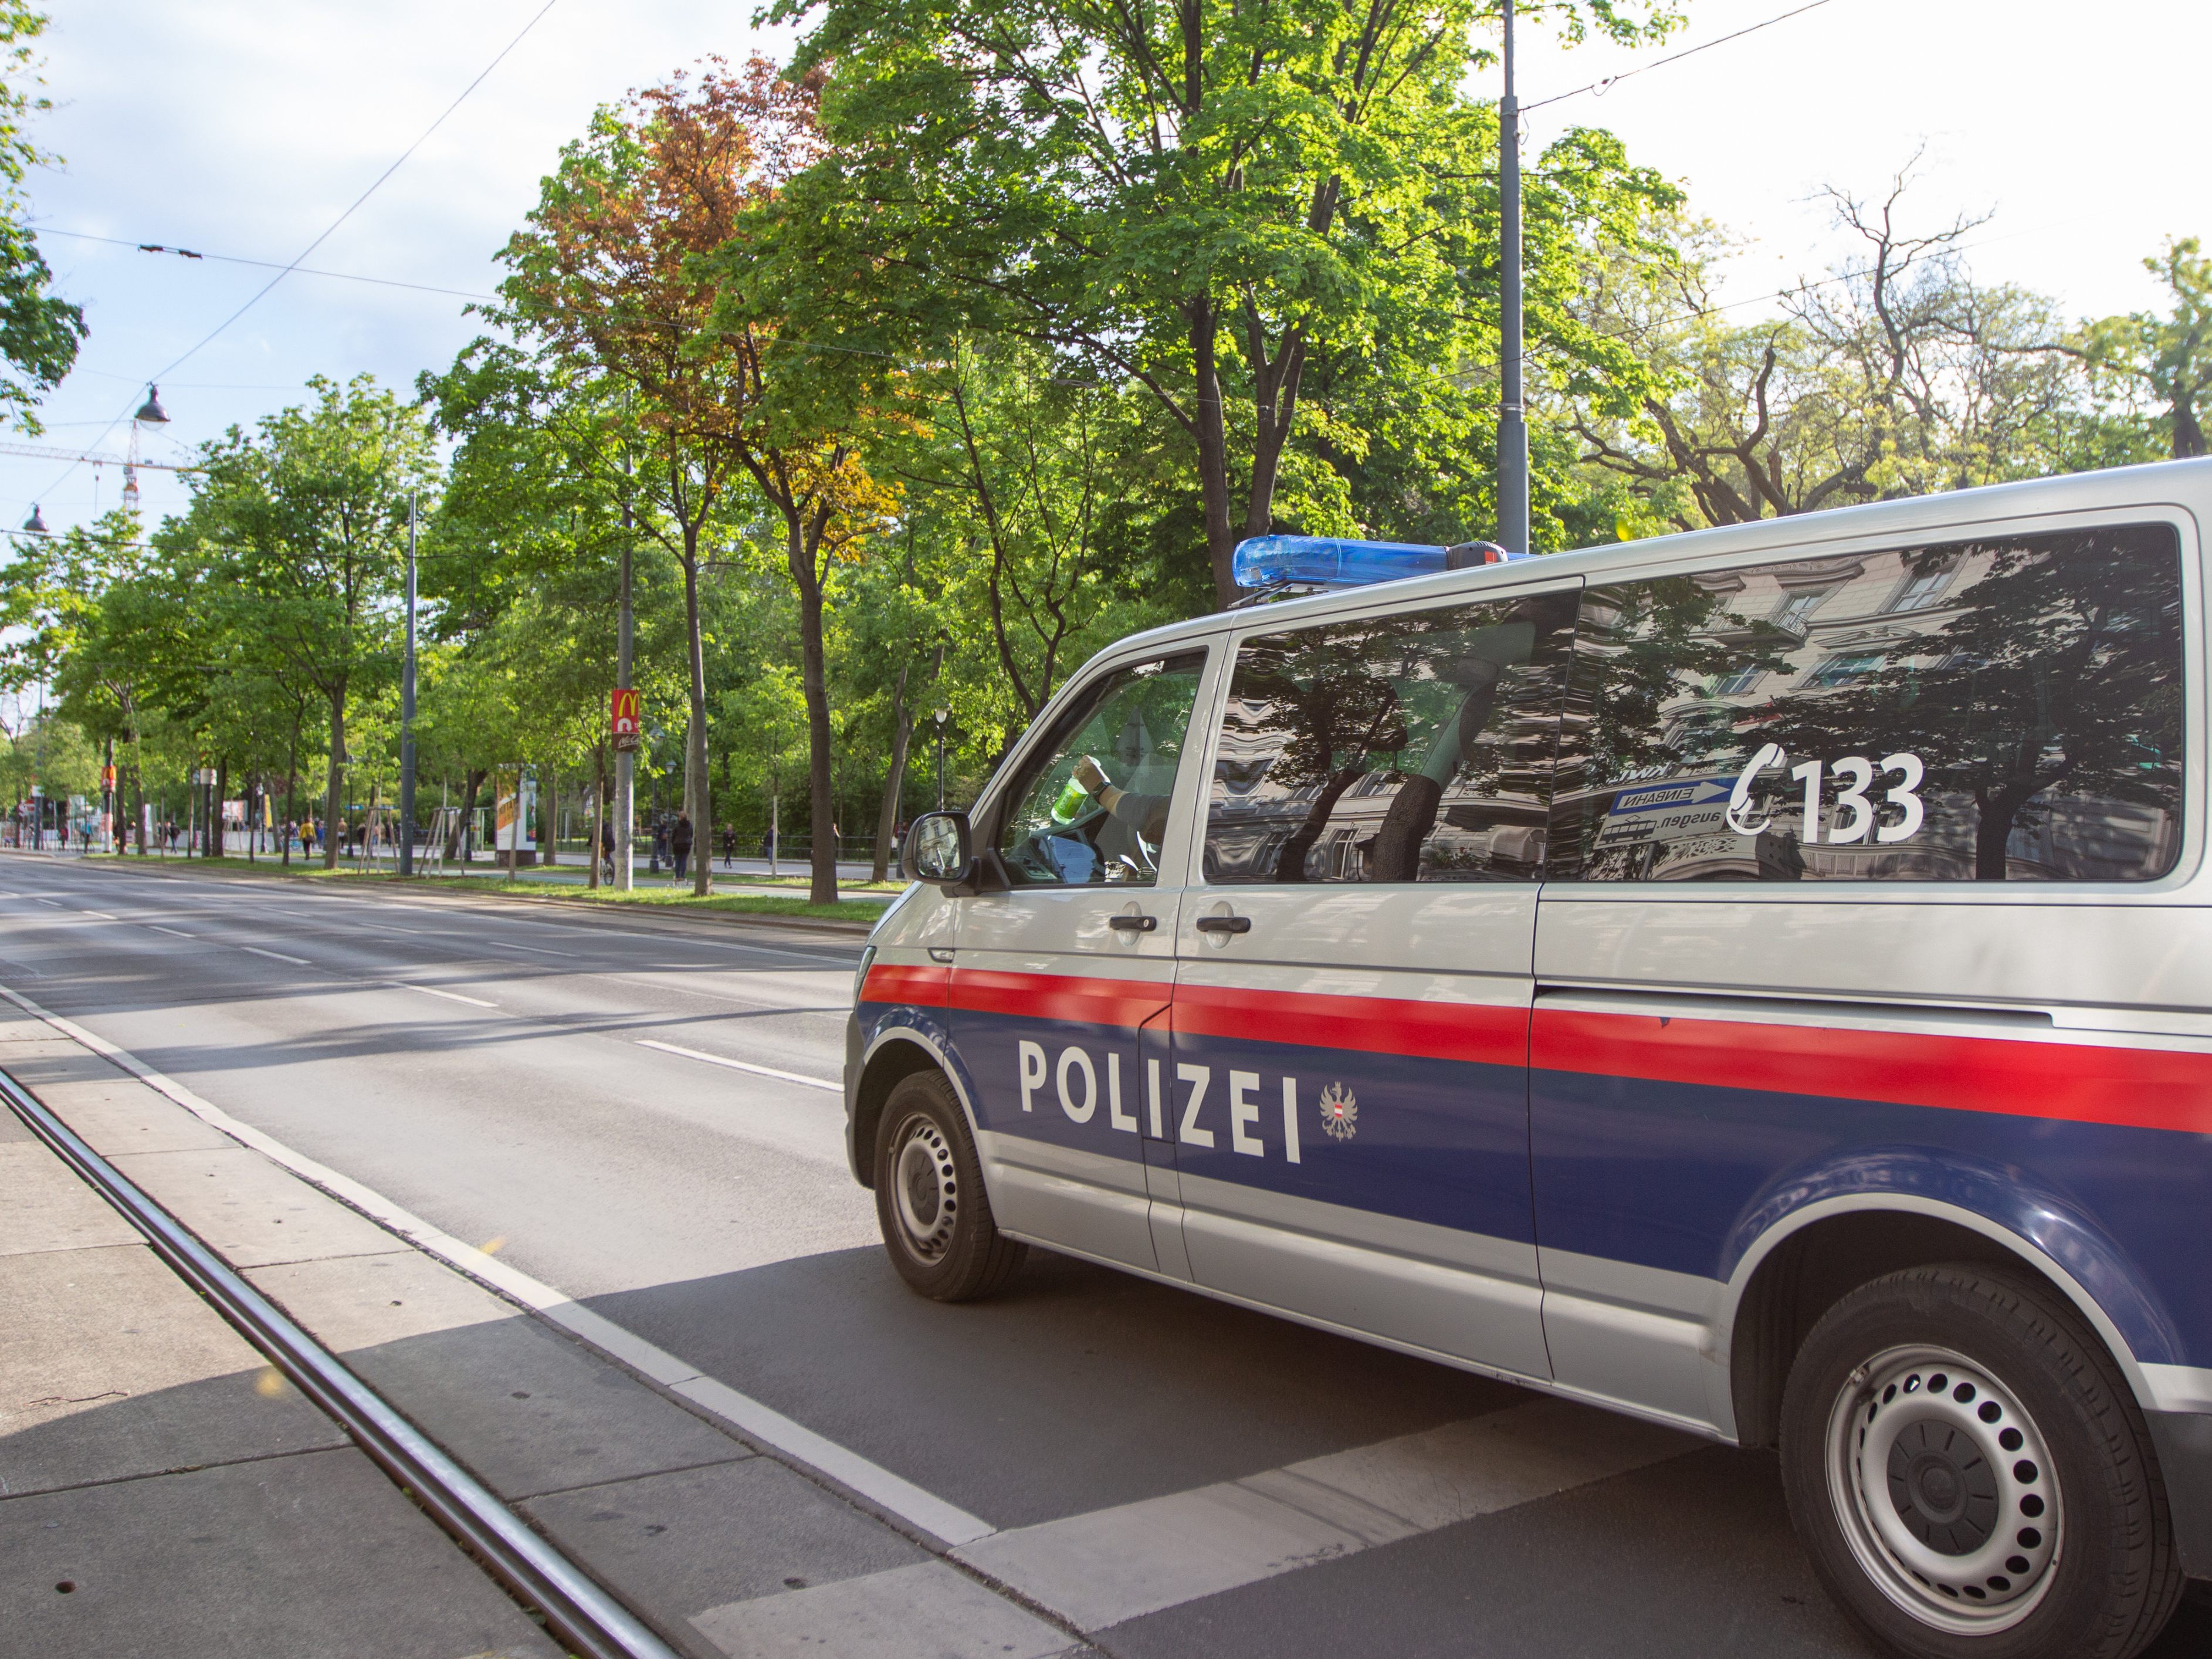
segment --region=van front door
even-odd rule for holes
[[[996,1220],[1004,1230],[1115,1262],[1154,1270],[1144,1149],[1139,1028],[1165,1013],[1170,996],[1181,884],[1161,875],[1189,865],[1190,811],[1175,809],[1192,712],[1206,664],[1202,649],[1115,665],[1077,690],[1000,796],[987,832],[1009,887],[960,899],[947,1023],[969,1097]]]
[[[1182,904],[1173,1028],[1173,1133],[1185,1244],[1194,1282],[1249,1300],[1519,1375],[1547,1376],[1528,1161],[1527,1048],[1534,918],[1553,764],[1574,627],[1574,591],[1557,586],[1243,637],[1237,643],[1209,787],[1200,884]]]

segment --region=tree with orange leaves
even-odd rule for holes
[[[641,475],[662,511],[647,522],[682,564],[685,587],[690,711],[689,807],[699,848],[712,842],[700,585],[710,522],[732,485],[750,480],[786,525],[787,562],[798,595],[809,730],[813,900],[833,902],[836,890],[829,702],[823,647],[823,592],[829,566],[876,525],[889,501],[860,464],[854,403],[811,376],[783,372],[798,353],[780,350],[775,319],[750,306],[732,317],[726,292],[733,271],[743,271],[747,228],[772,204],[781,186],[819,155],[813,88],[781,81],[773,66],[757,58],[733,74],[717,61],[597,112],[587,137],[567,147],[526,228],[509,241],[501,321],[542,341],[568,365],[613,379],[635,394],[634,413],[652,452]],[[709,861],[702,852],[695,867],[695,892],[709,890]]]

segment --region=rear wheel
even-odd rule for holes
[[[875,1188],[879,1227],[894,1265],[912,1289],[935,1300],[956,1302],[986,1295],[1000,1288],[1025,1258],[1027,1247],[999,1233],[980,1172],[980,1163],[959,1104],[944,1075],[933,1070],[911,1073],[892,1087],[877,1132]]]
[[[2140,1416],[2115,1365],[2073,1312],[2033,1280],[1982,1266],[1912,1268],[1864,1285],[1830,1310],[1807,1339],[1791,1369],[1785,1394],[1782,1442],[1784,1479],[1793,1519],[1820,1577],[1845,1613],[1887,1649],[1918,1659],[2125,1659],[2156,1637],[2181,1589],[2165,1500]]]

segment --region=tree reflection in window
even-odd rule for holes
[[[2182,665],[2179,541],[2169,526],[2138,526],[1855,555],[1859,572],[1826,591],[1820,644],[1709,606],[1704,578],[1669,577],[1589,589],[1562,741],[1551,875],[1592,879],[2147,880],[2168,871],[2179,849]],[[1822,821],[1806,824],[1798,766],[1858,757],[1879,767],[1891,755],[1911,755],[1923,767],[1923,823],[1905,841],[1885,842],[1872,832],[1844,846],[1823,839],[1840,787],[1832,772],[1821,776]],[[1758,837],[1736,834],[1723,820],[1729,791],[1758,750],[1771,743],[1785,757],[1758,775],[1746,820],[1770,826]],[[1748,609],[1789,588],[1796,567],[1785,562],[1729,571]],[[1905,821],[1883,792],[1905,775],[1887,771],[1873,781],[1881,827]],[[1679,810],[1658,787],[1672,781],[1683,789]]]
[[[1206,878],[1217,883],[1388,882],[1531,879],[1541,871],[1547,781],[1573,623],[1573,595],[1557,593],[1374,617],[1259,636],[1241,646],[1224,713],[1208,817]]]

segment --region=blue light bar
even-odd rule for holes
[[[1437,545],[1288,535],[1270,535],[1249,538],[1238,544],[1233,556],[1232,576],[1238,586],[1249,591],[1284,584],[1332,587],[1355,586],[1520,558],[1490,543],[1468,543],[1449,548]]]

